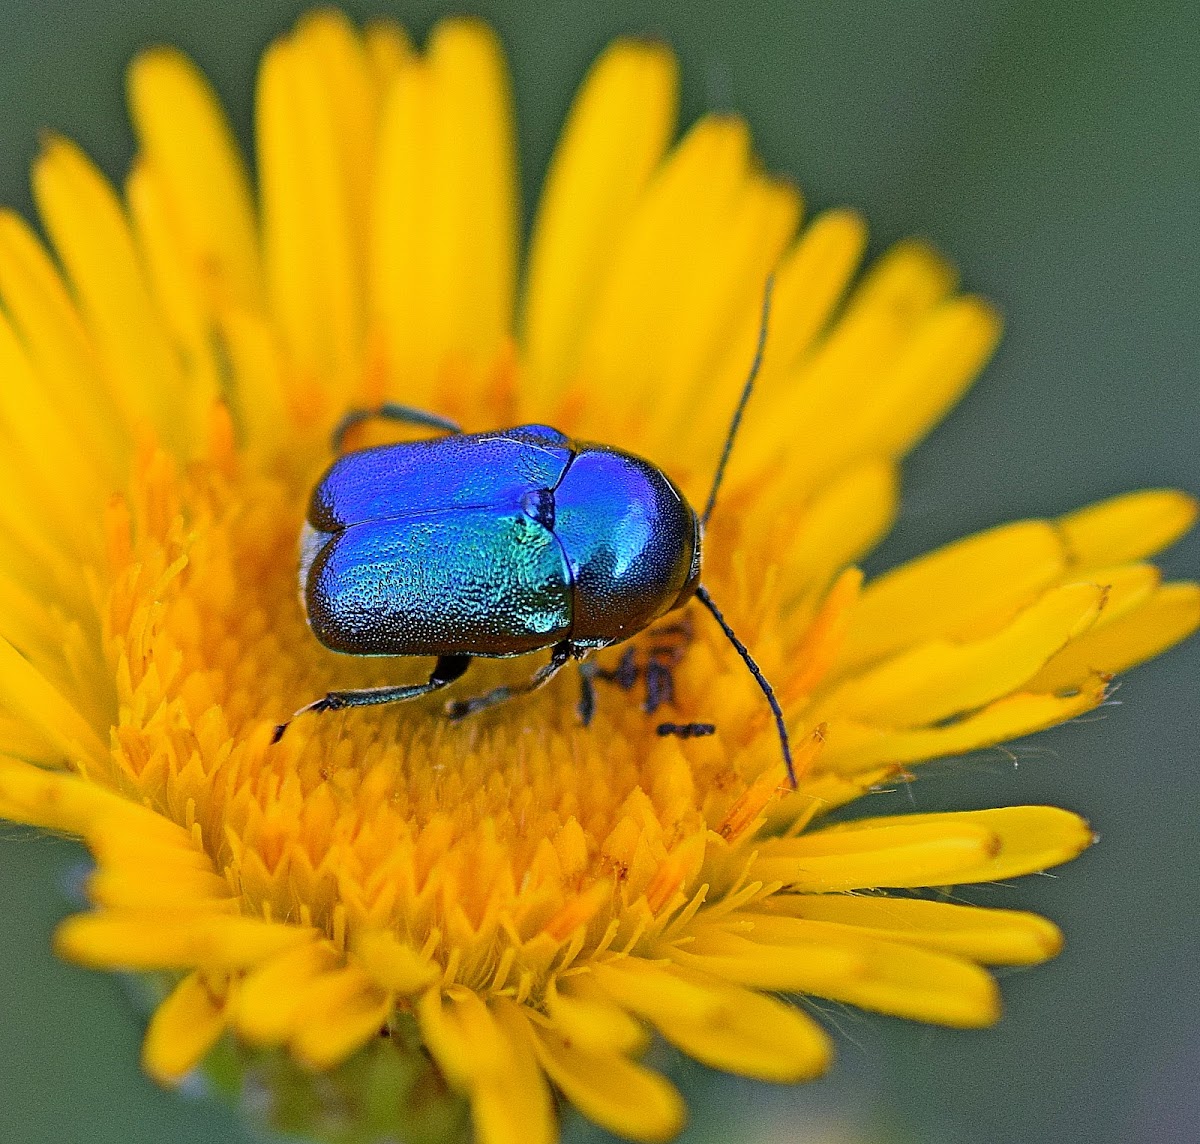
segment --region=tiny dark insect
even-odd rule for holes
[[[659,736],[666,736],[671,735],[686,739],[688,738],[708,736],[714,734],[716,729],[715,725],[710,723],[693,723],[679,724],[667,722],[657,725],[656,731]]]
[[[364,449],[339,456],[315,486],[301,536],[300,591],[310,629],[326,647],[345,654],[437,657],[426,683],[330,692],[292,716],[409,700],[443,688],[463,676],[473,657],[508,658],[550,648],[551,658],[525,682],[446,704],[448,717],[458,720],[546,685],[568,662],[632,637],[694,597],[709,611],[746,665],[771,707],[790,781],[796,783],[786,724],[772,688],[701,582],[701,542],[764,352],[772,291],[767,281],[755,356],[729,427],[704,511],[698,516],[672,481],[653,464],[615,447],[572,440],[553,428],[537,424],[470,435],[437,415],[395,404],[348,412],[332,435],[338,453],[349,428],[378,417],[441,430],[445,436]],[[645,670],[648,711],[674,698],[669,666],[652,655]],[[593,677],[622,679],[621,668],[607,675],[580,663],[584,695],[579,711],[586,726],[594,710]],[[686,738],[713,733],[711,723],[661,723],[657,732]],[[282,738],[291,720],[276,727],[273,742]]]

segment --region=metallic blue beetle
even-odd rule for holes
[[[300,543],[300,593],[312,633],[331,650],[354,655],[438,657],[427,683],[332,692],[295,714],[403,701],[443,688],[463,675],[472,657],[507,658],[551,648],[551,659],[526,682],[446,705],[450,718],[460,718],[544,685],[572,659],[623,641],[696,596],[712,613],[763,689],[776,718],[788,774],[795,782],[784,721],[772,690],[701,584],[701,536],[762,357],[769,300],[768,286],[757,354],[735,414],[703,517],[697,515],[674,483],[653,464],[614,447],[572,440],[553,428],[539,424],[468,435],[438,416],[393,404],[348,413],[333,436],[336,452],[351,425],[377,416],[444,430],[447,436],[369,448],[341,455],[329,468],[313,490]],[[712,732],[709,724],[661,724],[660,733],[691,735]],[[590,719],[592,671],[584,674],[584,720]],[[276,728],[276,742],[289,724]]]

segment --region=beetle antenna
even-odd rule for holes
[[[704,586],[700,584],[694,594],[712,615],[744,662],[767,699],[772,711],[776,725],[789,780],[794,790],[797,785],[789,739],[782,710],[771,686],[745,646],[733,631]]]
[[[766,279],[762,304],[760,325],[755,355],[727,434],[722,453],[716,469],[712,485],[701,519],[706,525],[714,507],[721,483],[744,412],[762,364],[767,337],[768,325],[774,281],[774,273]]]

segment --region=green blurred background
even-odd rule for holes
[[[799,180],[812,206],[852,203],[871,220],[875,250],[910,232],[930,237],[961,266],[967,285],[998,300],[1008,319],[1007,338],[981,383],[908,465],[904,516],[871,569],[1008,518],[1053,513],[1134,486],[1172,484],[1199,491],[1200,170],[1196,19],[1193,5],[974,2],[704,3],[481,3],[467,6],[496,23],[510,52],[518,107],[527,211],[573,89],[600,45],[617,32],[653,33],[673,43],[683,62],[685,119],[711,108],[738,108],[749,117],[766,164]],[[994,1031],[934,1030],[826,1006],[841,1058],[833,1076],[807,1088],[781,1089],[730,1080],[675,1060],[672,1066],[695,1108],[686,1141],[1159,1141],[1200,1139],[1200,1021],[1197,803],[1199,641],[1130,676],[1101,716],[1013,747],[926,767],[919,784],[873,800],[872,812],[1054,802],[1087,814],[1103,843],[1057,874],[973,892],[976,902],[1041,910],[1065,927],[1070,945],[1054,964],[1005,976],[1006,1017]],[[253,1139],[223,1106],[158,1093],[136,1070],[140,1024],[119,980],[58,964],[47,949],[80,850],[6,825],[0,857],[0,1133],[3,1144],[195,1144]],[[290,0],[56,0],[35,6],[4,2],[0,51],[0,200],[30,211],[26,171],[44,126],[76,137],[113,176],[123,174],[132,148],[123,110],[122,69],[138,47],[171,40],[195,55],[225,98],[240,136],[248,141],[255,62],[264,44],[304,7]],[[445,8],[425,1],[399,6],[347,5],[357,16],[388,10],[421,35]],[[1200,572],[1200,544],[1192,537],[1166,558],[1176,576]],[[575,1123],[566,1134],[574,1142],[601,1138]]]

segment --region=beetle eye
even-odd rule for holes
[[[521,505],[523,511],[526,515],[540,524],[549,531],[553,531],[555,523],[555,504],[553,492],[548,489],[540,489],[534,492],[527,493],[522,496]]]

